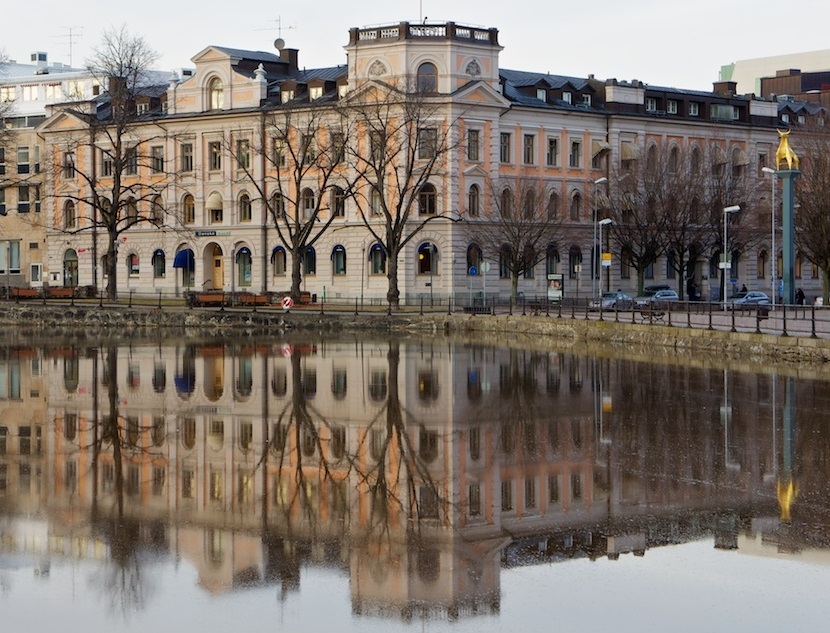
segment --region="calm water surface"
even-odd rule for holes
[[[663,364],[452,341],[380,339],[153,343],[79,345],[70,342],[0,348],[0,619],[3,631],[197,631],[206,633],[245,630],[328,631],[744,631],[819,630],[830,618],[825,588],[830,586],[830,399],[825,381],[702,365]]]

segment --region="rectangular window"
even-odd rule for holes
[[[467,135],[467,159],[470,161],[479,161],[480,151],[480,130],[468,130]]]
[[[181,153],[181,162],[180,167],[182,172],[192,172],[194,168],[193,159],[193,145],[190,143],[182,143],[180,147]]]
[[[479,484],[471,484],[469,487],[469,514],[471,517],[476,516],[480,516],[481,512],[481,496]]]
[[[1,147],[0,148],[0,175],[5,175],[6,170],[5,167],[5,149]]]
[[[689,116],[693,116],[694,117],[699,116],[699,104],[695,102],[691,102],[688,106],[688,112]]]
[[[569,158],[569,166],[573,168],[581,168],[581,141],[571,141],[571,148]]]
[[[17,174],[30,174],[30,165],[29,146],[19,146],[17,149]]]
[[[15,101],[15,86],[5,86],[0,88],[0,102],[4,103],[11,102]]]
[[[511,163],[511,134],[503,132],[500,135],[500,163]]]
[[[138,158],[137,147],[126,148],[124,156],[125,168],[126,175],[136,175],[138,172]]]
[[[570,92],[563,92],[562,96],[562,100],[566,103],[571,104],[572,102],[572,93]]]
[[[22,97],[24,101],[33,101],[37,100],[38,92],[38,85],[23,85],[22,88]]]
[[[250,168],[250,141],[246,139],[242,140],[238,140],[236,146],[236,159],[238,169],[246,170]]]
[[[213,171],[221,170],[222,164],[221,143],[218,141],[213,141],[208,144],[209,162],[209,169]]]
[[[0,216],[6,216],[7,212],[5,197],[5,189],[0,189]]]
[[[280,139],[274,139],[273,144],[273,165],[278,168],[286,167],[287,163],[287,160],[284,142]]]
[[[646,112],[657,112],[657,99],[649,97],[650,98],[646,98]]]
[[[345,155],[345,140],[343,132],[333,132],[331,135],[332,161],[334,165],[343,162]]]
[[[18,213],[28,213],[30,210],[30,191],[28,185],[22,185],[18,187]]]
[[[300,153],[301,160],[305,164],[312,164],[316,161],[314,142],[314,134],[307,134],[302,136],[301,142]]]
[[[163,146],[152,146],[151,149],[151,168],[154,173],[160,173],[164,171],[164,150]]]
[[[536,497],[536,480],[532,477],[525,478],[525,508],[529,509],[536,508],[537,504]]]
[[[667,105],[667,113],[670,114],[677,114],[678,112],[678,102],[675,100],[668,100]]]
[[[554,504],[558,503],[560,498],[559,487],[559,479],[557,475],[552,474],[548,476],[548,501],[550,504]]]
[[[68,151],[63,153],[63,179],[72,179],[75,175],[75,153],[72,151]]]
[[[34,208],[34,213],[40,213],[41,209],[41,199],[40,186],[37,185],[33,187],[32,201]]]
[[[535,139],[534,135],[528,134],[523,135],[523,163],[529,165],[535,164]]]
[[[736,117],[734,115],[736,109],[731,105],[719,104],[712,104],[710,107],[710,118],[716,120],[731,120]]]
[[[110,152],[106,150],[100,150],[100,155],[101,177],[111,177],[113,174],[114,165],[114,161],[112,156]]]
[[[182,486],[182,498],[187,499],[191,499],[194,497],[195,489],[195,471],[191,469],[184,469],[181,476]]]
[[[437,152],[437,143],[438,137],[436,128],[426,128],[418,131],[418,158],[424,160],[434,159]]]
[[[592,96],[588,94],[583,94],[582,97],[582,102],[584,106],[590,107],[592,104]]]
[[[583,495],[582,486],[582,479],[581,475],[577,473],[573,473],[571,476],[571,497],[573,500],[577,500],[581,499]]]
[[[136,104],[136,113],[137,115],[141,115],[146,114],[149,110],[149,104],[146,102],[141,102]]]
[[[512,487],[512,480],[505,480],[501,482],[501,507],[502,511],[509,511],[513,510]]]

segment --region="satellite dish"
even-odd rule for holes
[[[283,38],[278,38],[274,41],[274,45],[276,49],[281,51],[285,46],[285,42]]]

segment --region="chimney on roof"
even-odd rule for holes
[[[37,51],[31,53],[31,62],[35,64],[36,66],[35,74],[48,74],[48,64],[47,57],[48,59],[47,52]]]
[[[713,83],[713,92],[723,96],[730,97],[736,96],[737,82],[731,81],[719,81]]]
[[[289,74],[295,74],[298,70],[298,49],[290,48],[283,48],[279,50],[280,57],[283,61],[288,63],[289,69]]]
[[[796,76],[801,73],[800,69],[795,69],[789,68],[791,69],[784,69],[776,71],[776,77]]]

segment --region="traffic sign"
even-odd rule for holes
[[[478,272],[477,267],[475,266],[470,266],[468,272],[469,276],[477,276]]]

